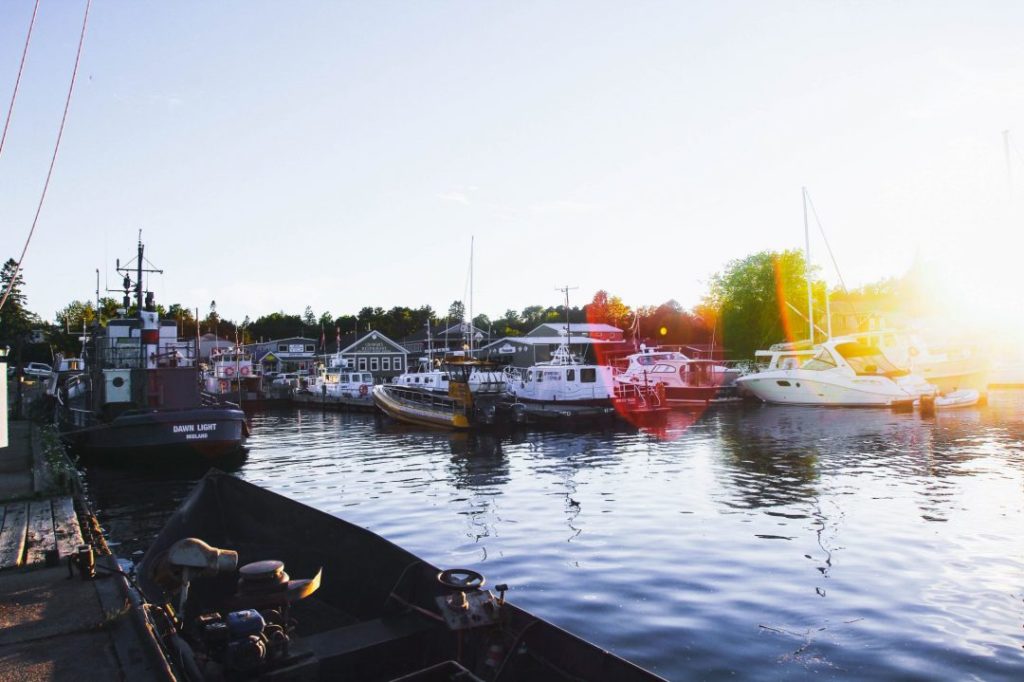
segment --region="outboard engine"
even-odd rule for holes
[[[231,678],[236,679],[259,675],[295,662],[302,658],[290,654],[291,634],[295,624],[289,618],[290,605],[310,595],[320,587],[321,571],[310,579],[290,580],[282,561],[266,560],[246,564],[239,569],[236,593],[218,601],[213,610],[204,610],[189,622],[179,623],[191,656],[203,679]],[[234,570],[237,565],[237,553],[212,547],[197,538],[186,538],[172,545],[158,567],[160,582],[166,587],[178,586],[179,591],[178,619],[185,619],[190,581],[196,577],[211,576]]]

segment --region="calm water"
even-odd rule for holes
[[[365,415],[290,410],[255,414],[250,456],[237,473],[242,477],[367,527],[442,567],[463,566],[481,570],[492,583],[509,582],[515,603],[670,679],[883,679],[1024,679],[1024,396],[993,392],[989,407],[942,413],[932,420],[884,411],[751,406],[711,411],[696,417],[677,412],[661,432],[612,431],[597,433],[526,432],[508,437],[439,433],[405,428]],[[186,479],[95,469],[89,472],[91,493],[104,523],[125,554],[147,543],[192,484]]]

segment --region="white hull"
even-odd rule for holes
[[[767,402],[782,404],[804,404],[808,406],[828,406],[866,408],[887,408],[898,401],[915,399],[928,390],[903,389],[893,380],[883,377],[856,377],[830,376],[826,373],[801,370],[777,370],[740,378],[739,383],[757,397]]]

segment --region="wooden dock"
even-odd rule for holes
[[[74,553],[83,542],[82,535],[71,496],[52,499],[12,502],[0,506],[0,570],[25,566],[42,565],[46,562],[47,554],[55,552],[61,562]]]

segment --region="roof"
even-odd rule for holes
[[[574,333],[623,333],[622,329],[603,323],[569,323],[569,332]],[[530,333],[532,333],[542,328],[550,328],[559,331],[564,331],[566,327],[565,322],[548,322],[541,324]]]
[[[514,337],[502,337],[477,349],[481,351],[504,345],[506,343],[529,345],[556,345],[564,343],[571,345],[583,345],[614,344],[622,343],[622,341],[616,340],[577,336],[576,337],[554,336],[518,336]]]
[[[367,340],[379,340],[392,347],[397,352],[404,354],[409,353],[406,349],[379,331],[370,331],[340,351],[341,354],[356,352],[357,348]]]

